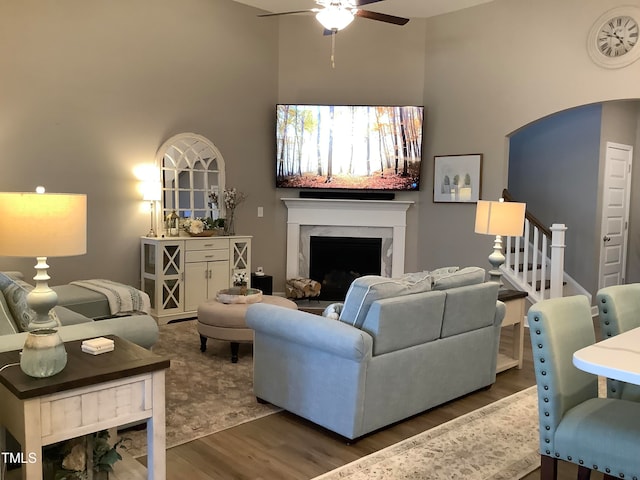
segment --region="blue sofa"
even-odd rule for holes
[[[254,331],[254,392],[257,397],[307,419],[349,439],[353,439],[494,383],[501,324],[505,311],[504,303],[497,301],[498,283],[484,281],[485,271],[477,267],[410,274],[398,279],[369,276],[357,278],[350,287],[337,320],[318,315],[257,303],[247,309],[247,323]]]
[[[65,286],[60,291],[58,305],[52,310],[60,324],[57,330],[64,342],[112,334],[126,339],[146,348],[151,348],[157,341],[159,334],[157,323],[151,316],[139,312],[107,318],[102,318],[109,301],[97,293],[71,285],[72,289]],[[30,311],[26,304],[26,295],[34,287],[23,281],[21,272],[0,272],[0,352],[18,350],[23,347],[27,334],[23,330]],[[69,302],[69,309],[64,303]]]

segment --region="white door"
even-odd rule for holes
[[[605,158],[605,174],[603,190],[603,202],[600,243],[599,288],[625,283],[626,261],[630,192],[631,167],[632,163],[633,147],[631,146],[607,142]]]

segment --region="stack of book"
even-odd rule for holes
[[[97,338],[89,339],[83,341],[81,347],[83,352],[95,355],[112,351],[114,350],[114,341],[110,339],[103,337],[99,337]]]

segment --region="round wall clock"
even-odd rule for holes
[[[595,21],[589,33],[587,47],[590,56],[595,63],[606,68],[620,68],[628,65],[640,58],[639,34],[640,30],[640,8],[631,6],[621,6],[606,12]]]

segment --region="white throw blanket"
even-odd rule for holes
[[[91,280],[86,280],[69,282],[72,284],[103,294],[108,300],[111,315],[134,312],[143,312],[149,314],[151,305],[148,294],[133,287],[105,279],[95,279]]]

